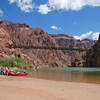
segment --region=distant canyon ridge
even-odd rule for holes
[[[25,24],[21,23],[14,23],[7,21],[0,21],[0,57],[7,58],[14,56],[17,57],[21,58],[28,62],[33,63],[35,66],[40,67],[46,66],[49,67],[72,67],[85,66],[89,67],[94,66],[92,62],[95,62],[96,59],[97,62],[95,63],[99,64],[100,58],[100,52],[99,54],[94,50],[99,50],[100,48],[100,40],[96,41],[90,39],[86,39],[81,41],[74,38],[70,36],[63,34],[58,34],[52,35],[54,34],[49,34],[41,29],[39,28],[32,28]],[[82,51],[61,50],[38,49],[28,48],[30,49],[22,48],[14,48],[15,45],[19,46],[20,45],[26,46],[47,47],[67,48],[85,49],[89,49],[89,51],[88,52]],[[94,56],[96,58],[93,60],[92,60]],[[99,67],[99,65],[95,66],[98,67]]]

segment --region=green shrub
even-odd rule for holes
[[[28,68],[26,67],[33,66],[33,64],[28,63],[23,60],[24,59],[12,57],[10,58],[5,58],[7,59],[0,58],[0,66],[7,67],[14,67],[21,68],[21,69],[25,67]]]
[[[79,67],[83,67],[83,64],[79,64]]]

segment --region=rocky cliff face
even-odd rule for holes
[[[93,47],[93,48],[88,51],[86,55],[86,59],[85,66],[90,67],[100,67],[100,37],[99,35],[99,39]]]
[[[17,45],[32,46],[41,46],[54,47],[58,47],[58,45],[56,43],[55,39],[54,39],[49,35],[41,29],[39,28],[31,28],[27,25],[18,23],[13,23],[6,21],[1,21],[0,23],[0,27],[7,31],[9,35],[11,40],[12,40],[13,44],[13,45]],[[37,59],[42,63],[46,65],[53,66],[63,66],[64,64],[67,65],[66,59],[67,61],[67,56],[66,56],[61,52],[63,51],[47,50],[42,50],[26,49],[20,49],[22,53],[23,53],[32,59],[36,59],[37,61]],[[62,62],[65,61],[64,63]]]
[[[95,43],[95,41],[88,39],[82,40],[82,41],[74,39],[74,38],[67,35],[61,34],[57,34],[59,35],[51,35],[56,41],[57,44],[61,47],[67,48],[71,48],[74,49],[72,48],[81,49],[90,49]],[[69,66],[75,66],[73,67],[78,66],[80,65],[78,64],[83,64],[85,60],[85,58],[86,52],[72,51],[66,50],[61,51],[66,55],[68,56],[68,57],[67,61]]]
[[[15,55],[19,55],[17,56],[22,57],[28,61],[30,61],[41,66],[42,66],[42,64],[49,66],[55,66],[53,67],[60,66],[58,67],[67,66],[71,66],[71,63],[76,61],[77,60],[77,63],[82,62],[84,61],[82,57],[86,54],[84,52],[82,53],[74,51],[73,52],[71,51],[52,50],[47,50],[31,49],[33,48],[28,49],[22,48],[24,49],[17,48],[19,49],[14,49],[13,46],[16,45],[33,46],[37,46],[54,47],[62,47],[80,48],[87,49],[94,45],[94,41],[90,40],[82,40],[84,41],[77,40],[72,37],[70,37],[66,35],[60,35],[62,34],[56,35],[50,35],[42,30],[43,29],[37,28],[31,28],[27,25],[26,24],[14,23],[7,21],[0,21],[0,30],[4,30],[0,33],[3,34],[5,33],[8,36],[5,36],[1,35],[0,40],[1,38],[2,43],[1,41],[0,47],[5,46],[4,48],[6,48],[6,45],[6,44],[11,46],[9,47],[7,47],[8,50],[6,51],[13,50],[14,50],[12,54],[12,51],[7,53],[8,56]],[[3,51],[1,47],[1,52]],[[4,54],[6,54],[5,51]],[[24,56],[24,57],[22,56],[23,54]],[[78,61],[77,59],[75,58],[78,58]],[[10,42],[7,41],[9,40]],[[5,41],[4,43],[2,42]],[[1,54],[2,57],[2,53]]]
[[[33,60],[28,56],[22,52],[21,51],[19,48],[15,48],[17,49],[13,48],[13,46],[14,44],[9,34],[8,35],[8,31],[7,33],[3,28],[0,28],[0,57],[5,58],[7,58],[14,57],[14,56],[23,58],[25,61],[30,62],[35,62],[36,66],[37,65],[36,60],[37,62],[37,59]]]
[[[13,44],[12,41],[10,39],[10,38],[7,32],[2,28],[0,28],[0,56],[3,57],[9,57],[13,51],[13,48],[11,51],[10,47],[11,49]],[[9,52],[9,56],[8,54]]]

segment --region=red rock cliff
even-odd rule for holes
[[[90,67],[100,67],[100,36],[99,34],[99,39],[93,47],[93,48],[88,51],[86,57],[86,59],[85,66]]]
[[[11,45],[8,51],[12,49],[14,49],[15,52],[16,51],[15,53],[12,54],[16,55],[16,52],[17,52],[18,55],[25,55],[26,59],[26,60],[30,61],[34,63],[36,62],[43,65],[43,64],[51,67],[52,65],[53,67],[60,66],[58,67],[67,66],[71,66],[71,63],[77,58],[79,59],[78,63],[81,62],[83,62],[83,58],[81,58],[85,55],[84,53],[68,51],[54,50],[46,50],[32,49],[24,49],[26,48],[20,49],[15,49],[13,47],[15,45],[33,46],[38,46],[55,47],[63,47],[80,48],[87,48],[87,49],[94,45],[94,41],[90,40],[86,40],[82,41],[77,40],[72,37],[68,37],[70,36],[59,34],[61,35],[50,35],[42,30],[43,29],[37,28],[30,28],[28,25],[19,23],[14,23],[7,21],[0,21],[0,29],[4,29],[2,30],[6,32],[0,32],[3,33],[7,33],[7,36],[9,37],[6,37],[2,38],[2,41],[6,40],[6,38],[11,42],[10,45]],[[1,47],[1,45],[6,46],[5,44],[0,44]],[[9,56],[10,56],[9,52],[8,55]],[[0,38],[1,40],[1,36]],[[1,51],[3,51],[2,49]],[[2,54],[1,55],[2,57]]]

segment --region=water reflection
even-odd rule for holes
[[[81,82],[92,83],[96,83],[100,84],[100,68],[43,68],[36,71],[32,72],[30,72],[30,76],[32,77],[46,79],[51,80],[62,81],[77,82]]]

